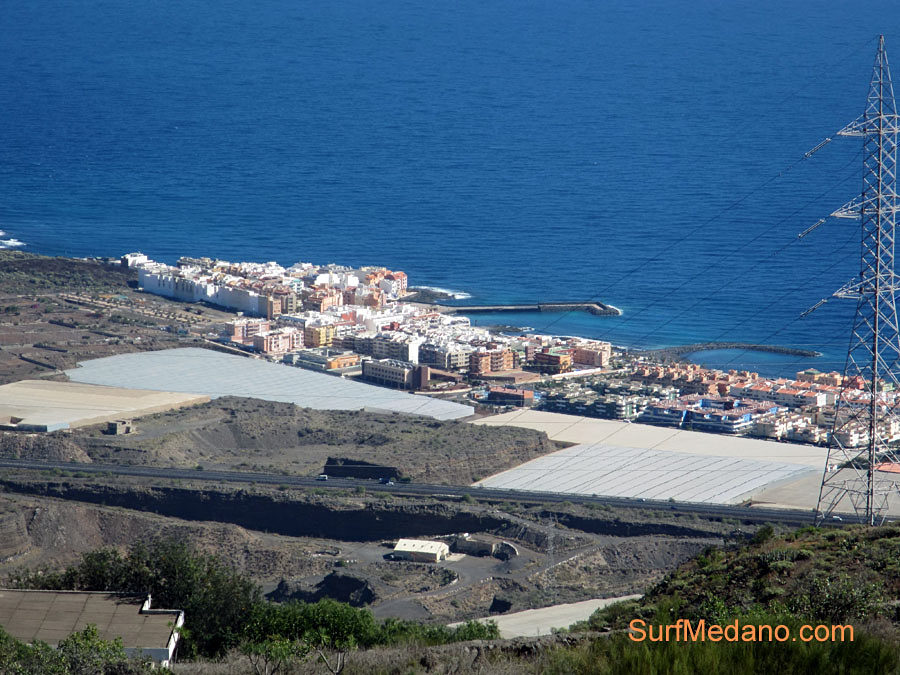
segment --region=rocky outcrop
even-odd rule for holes
[[[20,512],[15,511],[11,512],[0,513],[0,562],[4,562],[24,554],[30,550],[31,544],[26,525],[24,514]]]
[[[358,607],[369,605],[377,599],[377,595],[367,580],[348,575],[331,572],[312,588],[306,589],[300,584],[282,579],[274,591],[266,595],[267,599],[277,602],[296,601],[315,602],[324,598],[329,598]]]
[[[27,434],[19,432],[0,432],[0,457],[46,461],[75,462],[88,463],[92,461],[86,452],[77,444],[70,439],[60,434]]]
[[[542,511],[540,517],[558,522],[568,528],[591,533],[627,537],[662,535],[681,537],[719,537],[719,533],[711,533],[708,528],[682,526],[671,523],[663,523],[650,521],[642,522],[635,520],[622,520],[618,518],[609,518],[587,517],[561,512]]]
[[[256,494],[240,489],[232,491],[223,490],[155,487],[134,488],[60,481],[18,481],[5,478],[0,484],[10,491],[151,512],[187,520],[228,522],[250,529],[291,536],[314,537],[352,541],[374,541],[404,537],[449,534],[467,531],[486,531],[505,528],[505,521],[495,516],[463,510],[444,504],[415,505],[382,503],[371,503],[354,507],[340,507],[327,503],[296,501],[284,497]]]
[[[457,421],[439,421],[419,416],[352,411],[320,411],[300,408],[291,404],[225,396],[203,405],[141,418],[137,433],[120,436],[102,436],[90,428],[48,436],[43,451],[36,447],[27,451],[33,456],[67,458],[83,461],[88,456],[98,463],[127,463],[145,465],[178,466],[215,465],[226,468],[261,470],[306,475],[323,473],[364,478],[405,477],[417,482],[466,485],[558,449],[544,433],[526,429],[469,424]],[[28,456],[15,448],[9,448],[11,456]]]

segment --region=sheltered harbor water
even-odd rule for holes
[[[80,367],[66,371],[72,381],[112,386],[210,395],[214,398],[222,396],[242,396],[295,404],[302,407],[324,410],[360,410],[417,414],[441,420],[461,419],[474,413],[472,407],[424,396],[420,396],[288,366],[196,348],[186,348],[161,351],[125,354],[78,363]]]

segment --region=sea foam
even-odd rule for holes
[[[430,286],[416,286],[417,289],[427,290],[438,293],[443,293],[448,295],[454,299],[462,300],[472,298],[471,294],[465,292]]]

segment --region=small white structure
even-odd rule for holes
[[[132,268],[137,267],[144,263],[147,263],[149,260],[148,256],[140,252],[135,252],[129,253],[121,257],[120,262],[121,266]]]
[[[449,548],[447,544],[435,541],[406,539],[400,539],[395,546],[393,553],[396,558],[408,560],[416,562],[438,562],[441,560],[446,559],[449,554]]]

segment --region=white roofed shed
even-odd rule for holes
[[[434,541],[406,539],[400,539],[395,546],[393,553],[395,557],[416,562],[438,562],[441,560],[446,559],[449,554],[449,547],[446,543]]]

